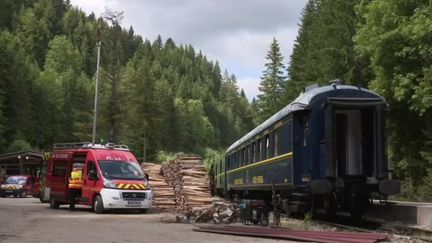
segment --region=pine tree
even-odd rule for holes
[[[338,78],[346,83],[366,87],[370,76],[369,64],[367,60],[358,56],[354,50],[353,38],[356,33],[356,28],[358,21],[358,17],[355,11],[355,6],[361,1],[357,0],[340,1],[324,0],[309,0],[302,13],[302,17],[298,35],[294,47],[291,57],[290,66],[288,69],[290,81],[287,85],[287,100],[293,100],[301,89],[301,88],[313,83],[323,84],[327,84],[329,80]]]
[[[0,120],[1,134],[0,142],[9,143],[18,140],[30,141],[33,132],[32,128],[34,124],[32,118],[31,92],[33,85],[33,81],[36,79],[38,71],[24,51],[22,43],[6,30],[0,33],[0,59],[0,97],[2,110],[0,112],[2,116]]]
[[[262,93],[258,95],[258,102],[259,112],[258,116],[260,121],[263,121],[269,117],[283,107],[283,90],[285,77],[283,75],[283,71],[285,67],[283,63],[283,57],[281,53],[278,41],[274,38],[270,46],[270,49],[267,54],[266,58],[268,61],[265,65],[266,68],[263,72],[263,77],[262,75],[259,89]]]

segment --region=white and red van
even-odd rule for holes
[[[46,184],[43,193],[44,200],[49,200],[51,208],[55,209],[64,204],[70,204],[72,196],[68,186],[72,168],[78,164],[83,168],[83,186],[81,194],[76,200],[76,204],[92,206],[94,213],[101,213],[108,209],[137,209],[144,213],[152,206],[152,191],[144,173],[135,157],[126,145],[117,145],[110,143],[105,145],[101,145],[88,143],[62,143],[60,144],[55,144],[50,158],[47,163]]]

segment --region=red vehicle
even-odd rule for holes
[[[11,195],[15,197],[27,197],[27,195],[32,195],[37,192],[38,192],[38,190],[35,186],[36,182],[37,184],[39,180],[37,177],[29,175],[13,175],[7,177],[0,187],[0,197],[5,197],[9,195]]]
[[[107,145],[94,145],[90,143],[68,143],[64,144],[55,144],[49,160],[47,164],[46,185],[43,191],[43,200],[49,200],[51,208],[55,209],[64,204],[70,204],[73,196],[72,190],[67,186],[72,169],[78,165],[83,168],[83,186],[80,197],[77,198],[76,204],[86,205],[91,206],[95,213],[101,213],[107,209],[138,209],[142,212],[146,212],[151,207],[152,201],[152,192],[142,169],[134,156],[125,145],[105,144]]]

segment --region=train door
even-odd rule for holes
[[[352,176],[375,177],[379,171],[385,171],[379,167],[386,164],[385,155],[385,151],[381,148],[385,147],[383,113],[383,108],[375,103],[370,104],[366,103],[361,103],[361,108],[354,103],[350,106],[346,105],[341,107],[330,105],[327,109],[325,117],[325,157],[326,161],[325,166],[325,173],[327,177],[348,177]]]
[[[336,174],[337,177],[346,176],[353,176],[362,175],[363,168],[362,149],[362,127],[361,110],[336,110],[335,115],[335,143],[337,167]]]

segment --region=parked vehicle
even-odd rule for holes
[[[82,164],[83,184],[81,194],[76,200],[76,204],[92,206],[94,213],[101,213],[108,209],[137,209],[144,213],[152,206],[152,191],[143,171],[138,162],[127,146],[111,144],[102,145],[87,143],[64,143],[62,144],[55,144],[47,165],[46,184],[44,190],[43,200],[49,200],[51,208],[55,209],[62,205],[71,203],[75,189],[69,188],[69,182],[71,173],[76,164]]]
[[[1,186],[0,187],[0,197],[5,197],[9,195],[16,197],[27,197],[27,195],[33,195],[36,191],[37,193],[37,187],[36,189],[35,184],[39,181],[37,177],[28,175],[11,175],[13,176],[8,176]]]

